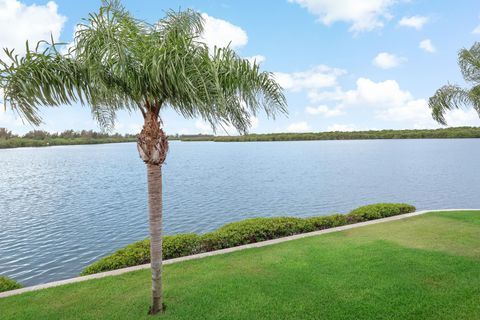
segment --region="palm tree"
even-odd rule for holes
[[[92,13],[79,27],[66,54],[53,42],[41,41],[33,51],[27,44],[25,56],[19,56],[12,50],[5,50],[9,61],[0,61],[0,86],[4,91],[4,103],[33,125],[39,125],[42,120],[38,112],[41,106],[58,106],[78,103],[89,106],[94,117],[103,129],[111,129],[119,110],[138,111],[143,115],[144,124],[138,138],[138,153],[147,166],[149,223],[151,246],[152,302],[149,313],[154,314],[163,311],[161,270],[162,260],[162,166],[168,152],[168,139],[162,128],[161,114],[164,109],[171,108],[186,118],[199,118],[210,124],[214,130],[230,124],[242,134],[246,133],[250,125],[250,118],[262,109],[270,116],[287,112],[285,99],[282,89],[269,72],[261,72],[258,65],[241,58],[230,48],[215,48],[212,53],[199,39],[203,29],[203,21],[200,14],[192,10],[167,12],[164,18],[153,24],[136,19],[116,1],[103,2],[98,12]]]
[[[467,83],[472,84],[471,88],[463,88],[457,85],[448,84],[437,90],[434,96],[429,99],[429,107],[431,108],[433,118],[440,123],[446,125],[445,115],[446,111],[456,109],[467,106],[471,106],[480,114],[480,43],[476,42],[470,49],[464,49],[460,50],[458,56],[458,61],[463,77]]]

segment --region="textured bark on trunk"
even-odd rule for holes
[[[158,116],[158,110],[149,110],[145,115],[145,122],[137,143],[137,148],[140,156],[147,166],[148,198],[149,219],[150,239],[151,243],[150,247],[151,263],[152,285],[152,304],[150,308],[149,313],[153,315],[164,311],[164,306],[162,296],[162,171],[161,173],[162,165],[165,160],[168,149],[168,142],[167,137],[160,127],[160,122]]]
[[[137,142],[137,147],[140,157],[145,163],[150,164],[161,165],[165,160],[168,150],[168,138],[160,127],[160,123],[157,115],[154,112],[150,111],[146,114],[144,125]]]
[[[150,227],[150,242],[151,264],[152,286],[152,303],[149,314],[156,314],[163,311],[162,286],[162,178],[161,165],[147,164],[148,188],[149,225]]]

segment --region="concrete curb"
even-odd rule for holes
[[[208,252],[171,259],[163,261],[163,265],[165,265],[192,260],[239,251],[252,248],[258,248],[304,238],[325,234],[342,231],[385,222],[400,220],[420,215],[431,212],[458,211],[480,211],[480,209],[445,209],[443,210],[424,210],[406,214],[379,219],[348,225],[327,229],[280,238],[229,248]],[[91,275],[83,276],[42,284],[9,291],[0,293],[0,298],[17,295],[22,293],[74,283],[111,276],[115,276],[134,271],[146,269],[150,268],[150,264],[145,264]]]

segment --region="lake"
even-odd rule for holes
[[[219,143],[211,142],[171,142],[169,154],[164,169],[164,230],[166,234],[185,232],[207,232],[230,222],[252,217],[325,215],[338,212],[343,213],[361,205],[378,202],[404,202],[416,205],[418,209],[462,208],[480,208],[477,188],[480,184],[480,139],[460,139],[456,140],[381,140]],[[0,150],[0,274],[13,278],[25,285],[32,285],[76,276],[86,265],[130,243],[147,237],[146,176],[145,167],[139,158],[134,143],[9,149]]]

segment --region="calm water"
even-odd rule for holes
[[[167,234],[209,231],[229,222],[250,217],[287,215],[296,216],[320,215],[347,211],[360,205],[376,202],[406,202],[416,205],[419,209],[456,208],[480,208],[480,198],[476,195],[480,181],[480,139],[459,140],[381,140],[357,141],[267,142],[253,143],[173,142],[164,171],[164,227]],[[137,155],[135,143],[0,150],[0,274],[9,276],[28,286],[76,276],[83,267],[118,248],[147,236],[146,191],[145,167]]]

